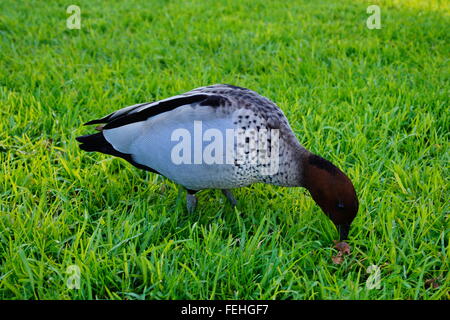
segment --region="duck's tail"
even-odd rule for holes
[[[116,155],[117,152],[112,146],[105,138],[102,132],[93,134],[76,137],[76,140],[80,143],[79,147],[83,150],[89,152],[99,152],[112,155]]]
[[[103,132],[93,134],[76,137],[76,141],[80,142],[79,147],[83,150],[89,152],[99,152],[111,155],[122,158],[129,162],[138,168],[149,171],[157,173],[155,170],[139,163],[135,162],[130,154],[123,153],[116,150],[104,137]]]

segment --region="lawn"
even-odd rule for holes
[[[449,98],[450,8],[447,1],[246,1],[238,0],[216,1],[31,1],[1,0],[0,11],[0,299],[449,299],[450,210],[449,191]],[[233,209],[218,190],[201,191],[197,211],[191,215],[186,213],[183,189],[161,176],[138,170],[119,158],[80,151],[74,137],[93,131],[82,124],[128,105],[165,98],[197,87],[217,83],[228,83],[253,89],[276,102],[285,113],[300,142],[311,151],[325,157],[343,169],[355,183],[361,207],[350,234],[351,254],[340,264],[333,264],[333,240],[338,238],[336,229],[304,189],[259,184],[235,190],[239,205]],[[72,3],[81,8],[81,29],[66,28],[67,8]],[[373,3],[381,8],[381,29],[368,29],[366,8]]]

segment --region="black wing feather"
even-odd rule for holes
[[[129,109],[124,112],[119,112],[122,110],[119,110],[108,115],[100,119],[98,119],[92,120],[86,123],[83,124],[85,125],[89,125],[103,123],[107,123],[113,120],[113,119],[117,119],[125,116],[132,112],[136,109],[145,105],[151,104],[153,102],[150,102],[146,103],[138,104]]]
[[[83,125],[88,125],[102,123],[107,123],[102,129],[111,129],[115,128],[136,122],[144,121],[151,117],[152,117],[161,113],[167,112],[183,105],[198,103],[202,106],[208,106],[215,107],[226,104],[229,100],[221,95],[201,94],[196,94],[194,95],[181,96],[155,103],[145,103],[134,106],[128,110],[124,111],[119,110],[100,119],[93,120],[86,123]],[[152,105],[139,111],[135,110],[139,108],[151,104]]]
[[[111,129],[133,123],[147,120],[149,118],[162,113],[170,111],[180,106],[195,103],[201,102],[209,97],[209,95],[201,94],[196,95],[180,97],[168,100],[162,101],[157,104],[150,107],[137,112],[131,112],[126,115],[113,119],[105,125],[104,129]]]

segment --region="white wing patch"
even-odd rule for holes
[[[137,122],[115,128],[111,129],[107,129],[103,130],[103,134],[106,140],[118,151],[123,153],[130,154],[130,150],[132,142],[136,140],[142,133],[144,126],[144,122]]]

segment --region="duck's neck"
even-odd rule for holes
[[[303,176],[304,168],[304,159],[311,153],[299,144],[291,145],[290,146],[282,144],[280,147],[278,169],[274,173],[262,177],[262,182],[280,186],[291,187],[304,187],[304,182]]]

